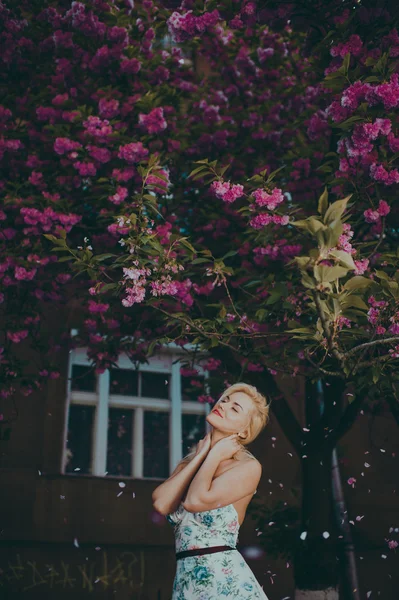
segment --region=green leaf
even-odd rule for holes
[[[349,52],[345,55],[342,66],[344,70],[345,75],[349,74],[348,73],[350,62],[351,55]]]
[[[343,286],[345,290],[351,291],[364,289],[371,285],[372,285],[373,282],[365,277],[361,276],[353,276]]]
[[[350,117],[344,121],[340,123],[334,123],[334,127],[346,130],[350,128],[351,127],[353,123],[366,120],[363,116],[357,115],[355,115]]]
[[[353,294],[350,294],[352,295],[347,296],[342,300],[341,305],[344,309],[349,307],[353,307],[367,311],[369,310],[369,307],[364,301],[361,297]]]
[[[318,212],[323,218],[328,207],[328,196],[327,185],[324,190],[319,199],[318,206]]]
[[[314,267],[314,274],[316,279],[321,282],[331,282],[342,277],[346,276],[348,269],[344,267],[338,265],[331,267],[324,265],[318,265]]]
[[[259,321],[263,321],[268,314],[268,313],[269,312],[264,309],[260,309],[256,311],[255,316]]]
[[[388,281],[390,280],[389,276],[383,271],[379,270],[375,270],[375,274],[381,279]]]
[[[348,269],[356,269],[356,266],[353,260],[353,259],[352,255],[342,250],[333,250],[329,252],[329,256],[332,256],[338,259],[340,263],[341,263]]]
[[[237,255],[238,251],[232,250],[228,252],[222,257],[223,262],[226,258],[230,258],[229,257]]]
[[[100,288],[99,293],[105,293],[109,291],[114,290],[118,288],[118,283],[108,283],[106,284],[105,284]]]
[[[210,262],[210,259],[208,258],[197,258],[192,261],[191,260],[191,264],[198,264],[206,262]]]
[[[188,176],[188,178],[191,178],[197,174],[202,172],[206,172],[207,170],[207,166],[203,166],[205,165],[198,167],[191,172]]]
[[[320,230],[325,228],[324,224],[321,221],[314,217],[310,217],[307,219],[308,223],[308,229],[310,233],[315,234]]]
[[[107,253],[108,254],[104,254],[98,255],[95,257],[97,261],[101,262],[109,258],[112,258],[116,256],[115,254]]]
[[[196,251],[192,245],[185,238],[181,238],[180,241],[180,243],[191,251],[191,252],[196,253]]]
[[[330,205],[326,212],[324,216],[324,224],[328,224],[332,223],[338,219],[340,219],[342,215],[346,209],[348,201],[351,198],[352,194],[351,194],[341,200],[339,200]]]
[[[62,246],[65,247],[66,245],[65,239],[61,239],[54,236],[55,235],[47,234],[43,234],[44,236],[45,237],[51,241],[58,246]]]
[[[303,286],[309,289],[315,289],[316,285],[316,282],[313,277],[312,277],[308,274],[303,272],[301,282]]]
[[[65,262],[71,260],[73,260],[74,257],[70,255],[65,256],[61,257],[60,257],[57,262]]]

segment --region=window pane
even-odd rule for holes
[[[137,396],[138,394],[138,375],[137,371],[128,369],[110,369],[110,394]]]
[[[95,407],[71,404],[69,410],[68,430],[67,441],[67,458],[65,472],[75,472],[75,468],[77,473],[91,473],[92,438]]]
[[[108,475],[131,476],[132,439],[132,430],[134,414],[133,410],[120,409],[116,408],[109,408],[108,429],[107,464],[106,470]]]
[[[170,375],[168,374],[149,372],[142,372],[141,375],[142,381],[142,385],[141,396],[146,397],[161,399],[169,399],[169,385]]]
[[[169,413],[154,411],[144,411],[144,460],[143,473],[144,477],[152,477],[167,478],[169,475]]]
[[[96,376],[95,372],[94,367],[85,366],[81,365],[73,365],[72,371],[71,390],[79,391],[96,392]]]
[[[200,439],[204,437],[206,433],[205,428],[206,426],[205,415],[182,414],[182,457],[186,456],[193,448],[193,447]]]
[[[181,376],[182,394],[182,399],[185,400],[197,401],[198,396],[205,394],[204,387],[204,376],[199,375],[187,376]]]

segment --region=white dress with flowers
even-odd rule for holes
[[[254,575],[252,571],[238,550],[234,549],[210,554],[190,556],[177,560],[176,574],[173,584],[172,600],[219,600],[223,599],[246,600],[269,600]],[[237,512],[232,503],[223,507],[204,511],[191,513],[184,509],[181,503],[176,511],[167,515],[166,519],[174,528],[176,552],[222,545],[228,545],[236,548],[240,526]]]

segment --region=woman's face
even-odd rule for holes
[[[230,394],[219,400],[214,406],[211,413],[206,418],[210,425],[219,430],[229,434],[234,433],[242,433],[245,435],[245,430],[251,420],[252,400],[246,393],[237,391]],[[216,411],[220,413],[220,415]]]

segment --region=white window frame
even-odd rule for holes
[[[158,477],[144,477],[143,473],[144,451],[143,453],[144,410],[159,410],[163,412],[169,411],[169,474],[173,471],[182,458],[182,414],[208,415],[212,410],[208,403],[201,404],[197,401],[182,401],[180,368],[182,359],[187,357],[187,350],[192,349],[185,345],[186,351],[174,344],[167,344],[156,355],[148,359],[150,364],[139,364],[139,372],[154,372],[168,374],[170,378],[170,399],[144,398],[137,396],[127,396],[108,394],[111,371],[107,370],[97,376],[97,388],[95,392],[76,391],[71,389],[72,365],[92,366],[85,348],[78,348],[70,351],[69,358],[64,427],[61,473],[68,476],[76,476],[81,474],[66,472],[67,456],[67,440],[69,408],[72,404],[91,406],[96,407],[93,426],[91,472],[85,476],[125,479],[164,480]],[[123,408],[135,410],[132,438],[132,457],[131,476],[107,475],[106,467],[109,408]],[[126,354],[121,354],[117,362],[118,368],[136,370]],[[206,381],[210,374],[200,364],[195,366],[201,376],[205,376],[205,393],[208,393]],[[210,431],[210,424],[206,421],[206,434]]]

